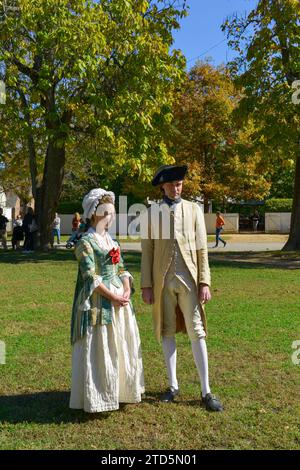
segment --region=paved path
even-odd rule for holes
[[[280,250],[284,247],[284,242],[280,242],[260,243],[262,242],[254,243],[255,242],[247,243],[233,243],[227,242],[225,249],[221,242],[218,248],[213,248],[214,244],[212,243],[208,243],[209,252],[215,253],[222,252],[254,252],[275,251]],[[141,252],[141,246],[140,242],[121,242],[121,246],[122,250],[127,251]]]
[[[220,241],[218,248],[213,248],[215,242],[208,242],[208,248],[210,253],[237,252],[253,252],[278,251],[282,249],[285,243],[286,238],[281,236],[271,236],[269,241],[266,239],[268,235],[257,235],[258,240],[255,242],[255,236],[248,236],[230,235],[233,241],[228,240],[225,249]],[[131,242],[121,241],[121,248],[125,251],[141,252],[141,242]],[[54,248],[65,249],[66,245],[65,241],[58,245],[54,244]],[[11,242],[7,241],[8,248],[11,249]]]

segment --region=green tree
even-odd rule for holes
[[[223,28],[227,33],[231,47],[238,51],[238,57],[232,62],[231,67],[236,76],[236,83],[242,87],[244,95],[240,103],[240,115],[248,118],[250,114],[256,125],[256,140],[260,145],[265,158],[270,160],[274,157],[274,164],[278,164],[278,155],[284,156],[287,161],[293,159],[295,164],[293,206],[289,239],[284,248],[288,250],[300,250],[300,108],[297,98],[294,86],[300,78],[300,56],[299,52],[300,34],[300,4],[298,0],[260,0],[256,8],[245,18],[233,17],[224,23]]]
[[[274,198],[284,199],[288,198],[292,199],[294,191],[295,167],[295,159],[286,159],[284,154],[283,158],[276,162],[274,164],[270,170],[269,177],[271,184],[270,192],[269,197]]]
[[[22,127],[18,115],[19,110],[16,108],[9,113],[7,107],[5,115],[5,121],[1,120],[0,133],[0,186],[4,188],[5,191],[12,191],[21,199],[21,205],[25,205],[32,199],[31,188],[31,184],[28,155],[26,144],[26,139],[22,133]],[[0,108],[0,120],[4,109],[4,108]]]
[[[116,173],[135,168],[143,178],[149,165],[167,160],[169,155],[162,136],[163,123],[169,119],[174,88],[180,84],[184,67],[184,59],[178,51],[169,52],[172,41],[172,30],[179,27],[178,19],[185,14],[184,3],[167,0],[86,0],[19,0],[19,13],[8,14],[1,23],[0,44],[1,79],[6,83],[7,97],[5,106],[1,106],[0,123],[3,130],[8,115],[21,125],[20,136],[26,140],[33,194],[39,223],[40,245],[43,249],[49,245],[51,225],[61,194],[66,164],[78,142],[96,140],[101,149],[97,155],[92,152],[94,158],[100,162],[102,173],[110,171]],[[7,146],[4,140],[4,151],[8,151]],[[84,159],[78,163],[84,165]]]

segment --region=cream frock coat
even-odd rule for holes
[[[148,210],[141,215],[141,238],[142,250],[141,273],[141,288],[152,287],[154,294],[153,315],[153,321],[156,338],[160,341],[163,322],[163,308],[162,295],[165,277],[171,263],[174,242],[170,236],[171,227],[170,208],[164,201],[160,203],[151,205]],[[200,283],[206,284],[210,287],[211,281],[208,259],[207,238],[204,216],[202,211],[198,204],[182,199],[175,211],[174,220],[174,236],[177,240],[181,253],[195,284],[197,290]],[[201,315],[205,331],[207,332],[206,321],[203,303],[201,306]]]

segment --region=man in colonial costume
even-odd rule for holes
[[[141,284],[144,303],[153,305],[153,318],[155,333],[158,340],[162,339],[163,351],[167,368],[170,388],[162,397],[162,401],[171,402],[179,392],[176,370],[176,350],[175,333],[179,331],[186,331],[191,342],[193,354],[201,383],[202,395],[202,403],[209,411],[222,411],[223,407],[218,399],[211,394],[208,375],[208,358],[205,338],[207,333],[204,304],[211,299],[210,290],[210,271],[208,261],[206,228],[203,214],[198,204],[186,200],[181,198],[183,181],[187,171],[187,166],[165,165],[158,169],[152,181],[153,186],[160,185],[164,193],[162,201],[158,204],[152,204],[148,210],[143,214],[141,224],[142,247]]]

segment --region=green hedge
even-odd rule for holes
[[[266,201],[265,208],[265,212],[291,212],[292,210],[292,204],[293,200],[291,199],[278,199],[274,198]]]
[[[229,213],[237,213],[243,216],[247,217],[251,216],[254,212],[257,209],[262,216],[265,212],[265,206],[263,205],[245,205],[239,204],[227,203],[226,206],[226,212]],[[218,203],[213,201],[213,213],[219,211],[223,214],[225,212],[222,206],[222,203]]]
[[[229,204],[231,203],[226,204],[226,212],[231,213],[238,213],[245,216],[248,216],[254,213],[255,210],[258,210],[261,215],[264,215],[266,211],[271,213],[278,212],[292,212],[292,205],[293,199],[276,198],[272,198],[265,201],[264,205],[251,205]],[[220,210],[222,213],[222,203],[218,203],[217,201],[213,201],[213,212]]]
[[[233,212],[242,214],[247,215],[253,213],[255,209],[258,209],[260,213],[271,212],[292,212],[292,199],[277,199],[273,198],[266,201],[264,206],[241,206],[237,204],[228,204],[226,208],[228,212]],[[58,207],[58,213],[63,214],[74,214],[76,211],[82,214],[83,210],[81,201],[62,201]],[[213,211],[220,210],[222,211],[222,205],[217,203],[218,202],[213,201]]]
[[[75,212],[79,212],[79,214],[82,214],[83,213],[82,202],[80,201],[62,201],[58,206],[57,212],[60,214],[74,214]]]

